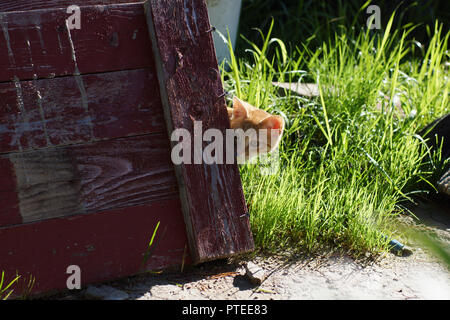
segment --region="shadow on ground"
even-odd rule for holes
[[[428,199],[418,202],[418,205],[409,207],[409,208],[420,221],[426,225],[435,228],[446,231],[450,229],[450,197],[443,195]]]

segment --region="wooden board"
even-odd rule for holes
[[[38,9],[59,8],[66,8],[72,5],[77,4],[78,6],[97,5],[107,5],[124,3],[128,3],[143,2],[140,0],[81,0],[76,1],[70,0],[44,0],[46,1],[38,0],[2,0],[0,3],[0,12],[17,11],[34,10]]]
[[[0,214],[0,226],[37,221],[58,217],[97,212],[124,207],[130,207],[156,201],[162,201],[168,199],[178,199],[178,192],[173,167],[170,162],[170,149],[166,134],[153,134],[99,142],[90,144],[47,149],[29,152],[12,153],[0,158],[0,184],[3,188],[0,192],[0,201],[3,205]],[[16,176],[15,182],[11,183],[11,176]]]
[[[5,153],[13,151],[21,151],[108,139],[127,136],[166,132],[158,86],[156,84],[156,71],[150,67],[145,69],[130,70],[95,74],[16,82],[0,83],[0,111],[0,146],[0,153]]]
[[[33,287],[33,293],[47,293],[51,290],[67,289],[66,282],[69,275],[65,273],[69,265],[76,265],[81,268],[81,286],[86,289],[86,284],[90,283],[110,280],[143,272],[147,270],[155,270],[179,265],[190,263],[185,227],[180,209],[179,200],[165,200],[144,205],[117,209],[93,214],[54,219],[5,228],[0,226],[0,240],[1,246],[0,255],[1,267],[6,273],[6,281],[13,278],[17,274],[21,275],[20,285],[14,287],[14,294],[19,295],[23,293],[22,285],[33,276],[36,282]],[[158,222],[160,222],[154,241],[145,264],[144,257],[154,230]]]
[[[419,134],[426,139],[428,144],[430,148],[438,149],[442,143],[442,159],[450,158],[450,113],[438,119],[437,119],[420,130]]]
[[[0,3],[0,86],[0,202],[0,266],[10,280],[17,272],[24,281],[31,276],[36,279],[33,294],[66,288],[67,268],[71,264],[81,266],[83,284],[114,279],[149,270],[190,263],[189,253],[176,180],[170,158],[170,144],[167,134],[145,16],[141,4],[94,6],[99,1],[84,1],[82,8],[82,30],[68,30],[64,28],[67,15],[64,1],[4,1]],[[160,226],[150,255],[144,265],[143,258],[157,222]],[[40,9],[32,11],[3,12],[23,9]],[[20,294],[21,290],[16,285],[14,294]]]
[[[229,128],[229,123],[224,98],[219,98],[223,92],[211,33],[207,32],[210,28],[205,0],[151,0],[144,3],[161,92],[161,96],[169,135],[176,129],[181,128],[187,129],[194,138],[193,121],[202,121],[204,131],[210,128],[218,128],[225,135],[225,129]],[[252,250],[254,246],[244,197],[237,165],[209,164],[184,164],[175,166],[180,192],[180,196],[190,247],[190,251],[194,261],[199,262],[223,257]],[[192,148],[192,159],[194,159],[194,148]]]
[[[140,68],[153,66],[153,58],[146,23],[141,4],[137,3],[102,6],[86,6],[81,8],[81,29],[69,30],[66,24],[66,20],[70,15],[66,13],[66,8],[56,8],[37,10],[0,13],[0,82],[4,81],[27,80],[45,78],[50,78],[67,75],[92,73]]]

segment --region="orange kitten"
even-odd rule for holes
[[[241,129],[245,132],[250,129],[254,129],[256,133],[256,136],[249,136],[245,138],[245,144],[243,152],[239,153],[239,148],[236,158],[247,161],[252,158],[273,151],[278,145],[282,136],[284,128],[284,120],[281,116],[273,115],[265,111],[255,107],[235,97],[233,99],[233,108],[227,108],[230,121],[230,125],[231,129]],[[266,147],[261,144],[261,134],[267,134]],[[265,131],[260,131],[261,129],[265,129]]]

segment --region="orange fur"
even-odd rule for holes
[[[273,151],[278,145],[281,139],[284,129],[284,119],[279,116],[271,114],[261,109],[255,107],[235,97],[233,99],[233,108],[227,108],[231,129],[241,129],[245,131],[252,129],[256,130],[257,137],[252,139],[251,137],[245,139],[245,154],[238,154],[237,157],[245,157],[245,161],[256,156]],[[260,134],[264,133],[259,129],[266,129],[267,139],[267,146],[265,147],[260,145]],[[253,152],[250,146],[257,147],[257,151]]]

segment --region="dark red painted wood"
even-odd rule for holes
[[[75,4],[79,6],[94,5],[106,5],[124,3],[128,3],[143,2],[139,0],[75,0],[44,0],[0,0],[0,12],[15,11],[34,10],[38,9],[57,8],[66,8],[70,6]]]
[[[153,65],[153,59],[146,24],[146,20],[140,3],[100,6],[89,6],[81,7],[81,29],[68,30],[66,19],[71,15],[66,13],[66,8],[8,12],[0,15],[0,81],[7,81],[16,79],[25,80],[40,78],[51,78],[57,76],[92,73],[148,67]]]
[[[169,142],[165,134],[153,134],[99,142],[85,145],[76,145],[59,148],[45,149],[31,152],[13,153],[0,157],[0,202],[2,206],[0,212],[0,226],[5,225],[30,222],[64,216],[97,212],[124,207],[130,207],[156,201],[178,198],[177,184],[170,158]],[[21,217],[19,222],[17,212],[18,208]]]
[[[13,164],[7,158],[0,157],[0,226],[14,224],[18,224],[22,222],[22,218],[20,214],[19,205],[18,207],[19,202],[18,195],[16,191],[16,180],[14,172]],[[1,249],[1,243],[0,246]]]
[[[7,228],[0,228],[0,239],[1,247],[0,254],[1,270],[5,271],[9,280],[17,273],[26,281],[32,276],[36,279],[32,293],[43,293],[51,290],[66,289],[66,281],[69,276],[66,272],[68,265],[78,265],[81,269],[82,289],[89,283],[109,280],[131,275],[148,270],[154,270],[182,264],[184,251],[187,246],[186,232],[181,213],[179,200],[167,200],[139,206],[123,208],[100,213],[55,219]],[[158,221],[161,221],[154,242],[154,249],[143,266],[144,254]],[[21,295],[23,287],[14,287],[14,294]],[[190,264],[189,250],[184,264]]]
[[[5,83],[0,83],[0,153],[15,151],[21,151],[108,139],[113,138],[151,133],[166,132],[161,102],[156,77],[156,71],[152,68],[140,69],[97,74]]]
[[[56,0],[42,1],[0,0],[0,65],[0,136],[0,270],[6,271],[9,280],[17,273],[25,280],[32,276],[36,279],[33,294],[66,288],[67,266],[74,265],[81,267],[82,284],[115,279],[148,270],[224,257],[254,249],[237,165],[185,165],[173,167],[170,158],[170,144],[167,133],[183,127],[193,133],[193,120],[203,121],[203,129],[217,128],[224,132],[229,126],[224,99],[218,97],[223,92],[212,40],[205,1],[201,0],[152,0],[146,3],[147,15],[141,3],[115,4],[123,0],[109,0],[106,6],[96,6],[100,0],[87,0],[76,3],[81,6],[81,30],[67,30],[65,20],[68,16],[66,8],[72,1]],[[153,248],[146,264],[142,265],[147,246],[158,220],[160,224]],[[20,288],[16,288],[15,294],[21,294]]]
[[[218,98],[223,92],[211,33],[207,32],[210,28],[206,4],[204,0],[185,1],[181,0],[150,0],[144,4],[156,65],[167,126],[170,134],[174,129],[185,128],[193,135],[194,121],[202,121],[204,131],[210,128],[220,129],[225,137],[225,129],[230,128],[224,98]],[[195,262],[205,261],[251,250],[254,246],[244,197],[237,165],[203,164],[183,164],[175,167],[179,184],[180,194],[190,247],[191,254]],[[192,160],[194,151],[192,147]]]

